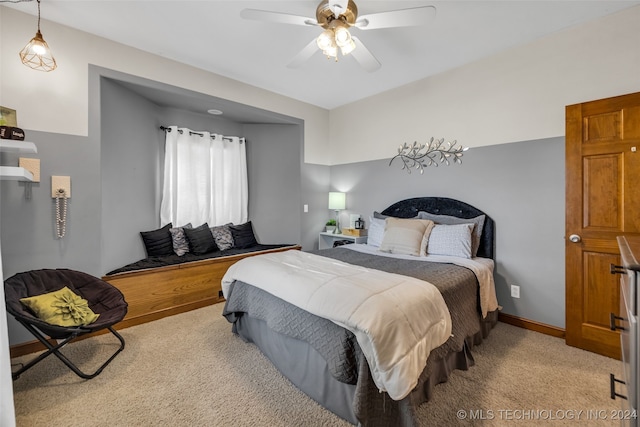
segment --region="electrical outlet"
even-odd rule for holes
[[[308,204],[304,204],[303,207],[303,211],[304,213],[308,213]]]
[[[520,286],[516,285],[511,285],[511,297],[516,298],[520,298]]]

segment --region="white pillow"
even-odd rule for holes
[[[389,217],[385,221],[385,230],[383,239],[379,249],[380,251],[398,254],[405,254],[417,256],[422,256],[426,255],[426,248],[431,230],[434,226],[434,221],[418,219],[405,219]]]
[[[444,225],[435,225],[429,237],[427,249],[428,254],[453,256],[465,258],[472,258],[472,231],[475,224],[466,223],[468,224]]]
[[[369,219],[369,226],[368,233],[367,244],[372,246],[379,247],[382,242],[383,236],[384,234],[385,220],[371,217]]]

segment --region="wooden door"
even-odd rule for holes
[[[621,358],[619,332],[610,330],[610,312],[619,315],[620,295],[619,284],[620,276],[609,273],[611,264],[621,264],[615,236],[640,233],[640,93],[627,95],[579,104],[566,107],[566,344],[615,358]]]

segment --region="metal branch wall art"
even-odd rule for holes
[[[419,170],[422,175],[425,167],[432,166],[438,166],[438,163],[443,163],[449,165],[451,160],[452,162],[462,164],[461,158],[464,152],[468,149],[460,145],[455,141],[445,143],[444,138],[436,139],[432,137],[428,144],[419,144],[416,142],[410,145],[405,143],[398,148],[398,153],[390,160],[389,165],[398,157],[403,163],[403,169],[410,173],[413,168]]]

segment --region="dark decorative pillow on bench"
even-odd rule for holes
[[[140,232],[140,234],[143,240],[148,257],[155,256],[159,256],[172,255],[174,252],[171,234],[169,230],[172,228],[172,224],[170,223],[159,229],[150,231]]]
[[[258,243],[255,237],[251,221],[249,221],[243,224],[229,226],[234,242],[234,247],[241,249],[257,245]]]
[[[218,249],[212,233],[207,223],[205,223],[198,227],[190,229],[185,227],[183,230],[189,243],[190,252],[197,255],[217,251]]]

